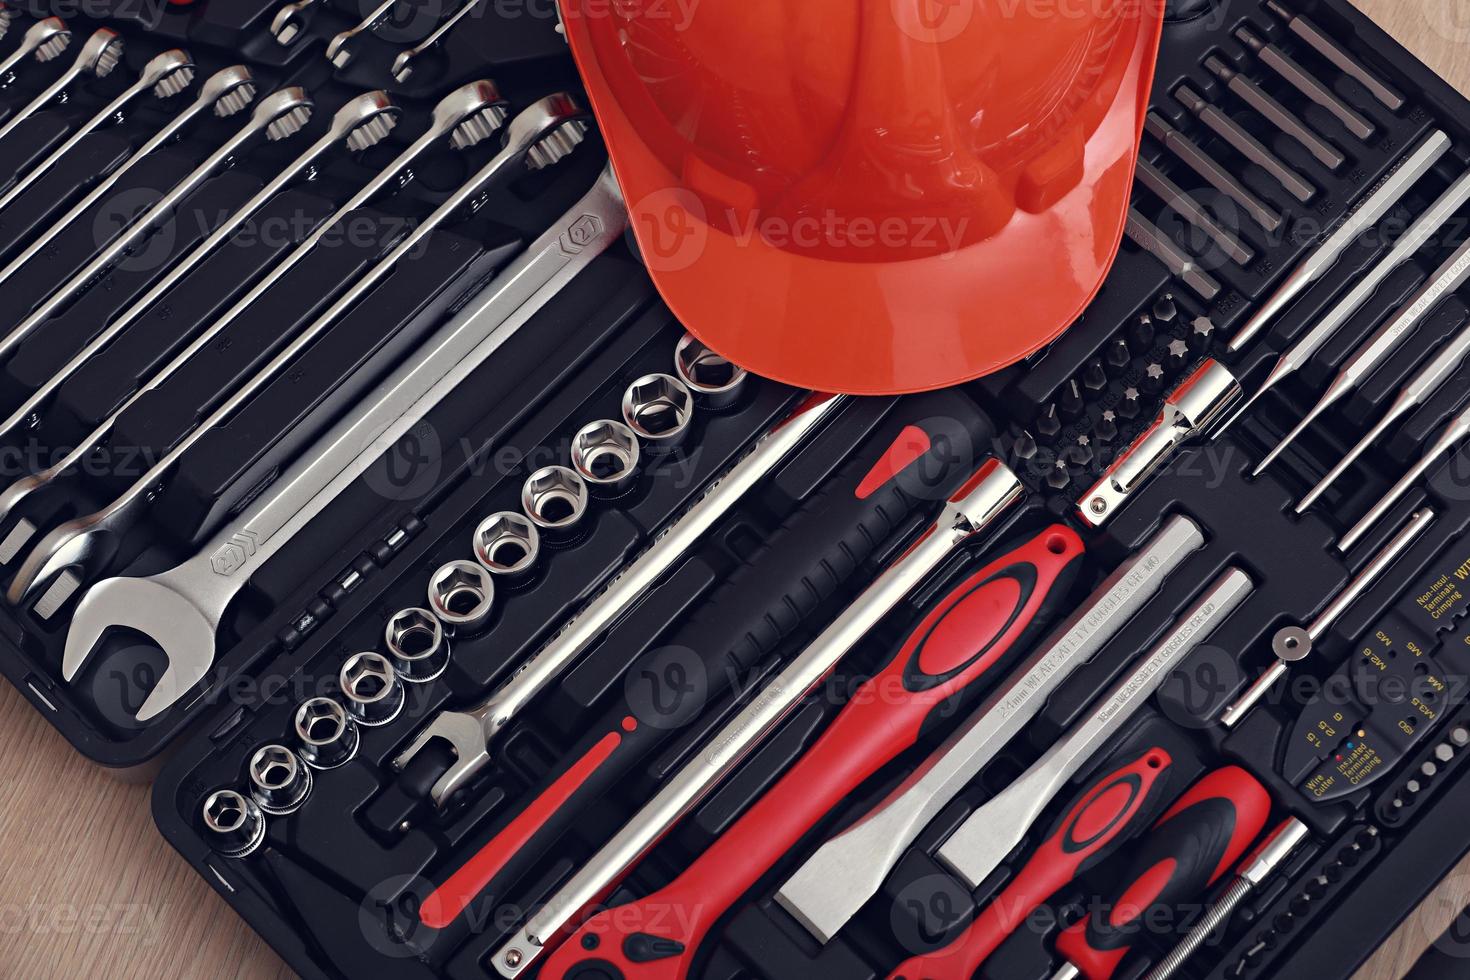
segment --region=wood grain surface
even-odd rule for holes
[[[293,975],[266,946],[164,843],[151,822],[147,786],[126,784],[79,758],[12,689],[0,688],[0,837],[0,978],[116,980],[139,978],[231,978],[265,980]],[[1360,6],[1461,91],[1470,91],[1470,0],[1356,0]],[[1397,980],[1470,900],[1470,863],[1468,859],[1374,957],[1355,980]]]

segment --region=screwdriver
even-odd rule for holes
[[[1458,368],[1470,352],[1470,326],[1461,330],[1452,341],[1407,384],[1384,416],[1297,505],[1296,514],[1303,514],[1372,445],[1397,421],[1430,398]]]
[[[1213,771],[1201,779],[1163,815],[1149,831],[1114,890],[1115,899],[1095,906],[1106,914],[1091,915],[1065,930],[1057,939],[1056,952],[1067,961],[1052,980],[1108,980],[1124,960],[1141,931],[1150,923],[1175,921],[1185,906],[1194,903],[1243,856],[1249,846],[1264,829],[1271,807],[1271,797],[1260,783],[1240,767],[1230,766]]]
[[[829,727],[787,772],[683,873],[652,895],[612,910],[603,922],[589,922],[585,933],[601,940],[595,954],[575,940],[565,943],[540,974],[545,980],[578,972],[577,959],[612,962],[627,980],[687,976],[704,937],[725,912],[829,810],[889,761],[914,744],[959,697],[970,693],[1005,670],[1060,610],[1072,586],[1083,552],[1081,538],[1060,524],[1046,529],[1019,547],[997,557],[965,577],[928,608],[887,660],[854,694]],[[654,962],[641,960],[628,949],[650,936],[668,950]]]
[[[1264,394],[1305,366],[1315,355],[1362,307],[1390,275],[1405,263],[1443,227],[1470,199],[1470,173],[1466,173],[1423,213],[1399,239],[1387,256],[1377,263],[1330,312],[1278,359],[1265,381],[1220,428],[1221,433],[1240,418]],[[1253,321],[1230,343],[1231,352],[1238,351],[1253,332]]]
[[[1347,552],[1370,530],[1377,525],[1412,486],[1438,461],[1447,456],[1452,448],[1470,434],[1470,404],[1452,419],[1424,455],[1376,505],[1336,545],[1340,552]]]
[[[1167,980],[1175,974],[1195,951],[1229,918],[1244,899],[1279,867],[1308,835],[1307,827],[1293,816],[1281,824],[1244,863],[1223,895],[1194,927],[1189,934],[1162,962],[1146,975],[1145,980]]]
[[[1108,768],[1079,797],[1010,882],[956,939],[939,949],[909,958],[890,975],[890,980],[969,980],[995,949],[1040,905],[1078,876],[1098,864],[1147,827],[1165,789],[1174,762],[1166,750],[1153,746],[1118,768]]]
[[[1258,476],[1267,468],[1304,432],[1332,406],[1352,392],[1388,359],[1419,324],[1448,296],[1470,279],[1470,240],[1466,240],[1435,273],[1429,281],[1345,363],[1318,402],[1297,425],[1254,469],[1253,475]]]
[[[1377,224],[1451,148],[1453,142],[1447,133],[1437,129],[1427,137],[1414,152],[1397,163],[1342,220],[1336,231],[1295,270],[1230,342],[1229,352],[1238,352],[1304,292],[1331,269],[1350,245],[1368,228]]]

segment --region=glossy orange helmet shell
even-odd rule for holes
[[[639,249],[663,298],[687,328],[712,349],[756,373],[805,388],[859,394],[903,393],[958,384],[1017,362],[1056,338],[1096,295],[1121,241],[1164,15],[1162,0],[563,0],[563,22],[626,199]]]

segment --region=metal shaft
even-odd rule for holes
[[[1370,227],[1378,223],[1451,148],[1452,140],[1445,131],[1435,130],[1408,156],[1404,158],[1362,198],[1359,204],[1347,214],[1330,237],[1297,268],[1230,342],[1229,350],[1236,353],[1248,344],[1307,289],[1333,267],[1352,242]]]
[[[592,903],[715,786],[834,668],[840,659],[962,543],[985,529],[996,517],[1022,497],[1022,483],[1001,463],[990,459],[958,498],[948,502],[928,533],[887,569],[698,752],[611,840],[583,865],[492,958],[493,967],[503,976],[514,978],[530,967],[577,912]]]
[[[1147,160],[1139,159],[1136,172],[1138,181],[1196,228],[1203,232],[1237,264],[1244,266],[1253,261],[1255,254],[1238,236],[1224,227],[1196,201],[1158,168]]]
[[[1235,33],[1236,38],[1256,55],[1259,59],[1312,101],[1329,112],[1359,141],[1371,140],[1376,131],[1375,125],[1347,104],[1280,48],[1267,42],[1246,27],[1240,27]]]
[[[1088,718],[1057,742],[1024,774],[970,816],[939,849],[936,857],[973,890],[1003,864],[1007,855],[1018,846],[1052,800],[1087,763],[1096,759],[1103,746],[1148,700],[1175,667],[1182,663],[1253,591],[1254,585],[1246,573],[1232,567],[1215,580],[1190,609],[1179,617],[1170,633],[1137,662],[1135,668],[1097,702]]]
[[[1396,113],[1407,104],[1406,99],[1390,85],[1372,73],[1362,62],[1347,51],[1308,18],[1293,12],[1275,0],[1267,0],[1266,8],[1286,23],[1290,31],[1300,38],[1345,74],[1359,82],[1383,105]]]
[[[1285,134],[1305,147],[1319,163],[1334,171],[1340,169],[1346,161],[1346,155],[1314,131],[1298,116],[1252,80],[1240,73],[1218,56],[1210,56],[1205,63],[1206,68],[1218,77],[1243,102],[1269,121]]]
[[[1283,216],[1268,205],[1246,187],[1239,179],[1156,112],[1148,112],[1144,126],[1148,134],[1155,138],[1219,192],[1239,206],[1267,231],[1276,232],[1284,222]]]
[[[1204,299],[1212,300],[1222,291],[1222,287],[1216,279],[1203,269],[1170,238],[1148,220],[1135,208],[1130,208],[1125,231],[1130,239],[1162,262],[1174,276],[1180,279]]]
[[[1209,102],[1206,98],[1187,85],[1182,85],[1175,93],[1176,98],[1218,136],[1224,140],[1238,153],[1267,172],[1299,202],[1308,203],[1316,197],[1318,189],[1311,181],[1284,161],[1228,115]]]
[[[1428,471],[1431,467],[1448,455],[1453,447],[1470,435],[1470,405],[1453,418],[1426,453],[1400,480],[1337,544],[1338,550],[1345,553],[1384,518],[1393,507]]]

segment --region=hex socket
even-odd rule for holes
[[[345,764],[355,756],[360,740],[360,734],[355,723],[341,703],[331,698],[317,697],[304,702],[297,710],[294,719],[295,731],[299,746],[299,755],[308,765],[319,770],[330,770]]]
[[[502,511],[491,515],[478,526],[474,534],[473,551],[477,562],[494,576],[507,580],[513,580],[529,573],[539,559],[540,535],[536,525],[525,515],[511,511]]]
[[[223,789],[213,793],[205,800],[202,810],[203,826],[213,839],[215,851],[229,858],[243,858],[256,850],[263,842],[266,830],[265,818],[256,803],[235,790]]]
[[[612,494],[624,492],[637,479],[640,456],[640,445],[637,435],[623,422],[605,419],[592,422],[584,426],[573,436],[570,454],[573,467],[594,492]]]
[[[555,465],[541,468],[530,475],[523,486],[521,497],[523,512],[536,526],[542,535],[565,537],[574,532],[586,513],[588,505],[588,488],[581,476],[569,467]]]
[[[489,620],[494,609],[494,580],[488,571],[476,562],[457,560],[446,563],[431,575],[428,591],[429,609],[442,627],[441,633],[457,634],[470,633],[482,628]],[[423,626],[416,633],[411,632],[408,638],[411,642],[417,638],[419,645],[427,644],[431,638],[422,635]],[[442,659],[444,664],[448,663],[448,645],[441,635],[433,644],[444,648]]]
[[[442,675],[449,662],[449,645],[446,638],[444,626],[434,612],[417,606],[397,611],[389,618],[384,631],[385,645],[395,671],[402,680],[409,683],[428,683]]]
[[[628,386],[622,400],[622,413],[625,422],[652,453],[667,452],[677,447],[687,437],[693,413],[693,395],[683,382],[667,374],[650,374],[638,379]]]
[[[674,358],[675,376],[704,404],[713,409],[727,408],[737,400],[749,376],[747,371],[716,353],[691,334],[686,333],[677,344]]]
[[[392,663],[381,654],[371,651],[355,653],[344,663],[339,677],[348,713],[360,724],[370,727],[383,726],[395,720],[405,704],[405,690]]]
[[[280,744],[269,744],[257,749],[252,756],[248,767],[252,798],[263,812],[271,815],[282,816],[295,812],[304,804],[312,788],[311,771],[292,750]]]

